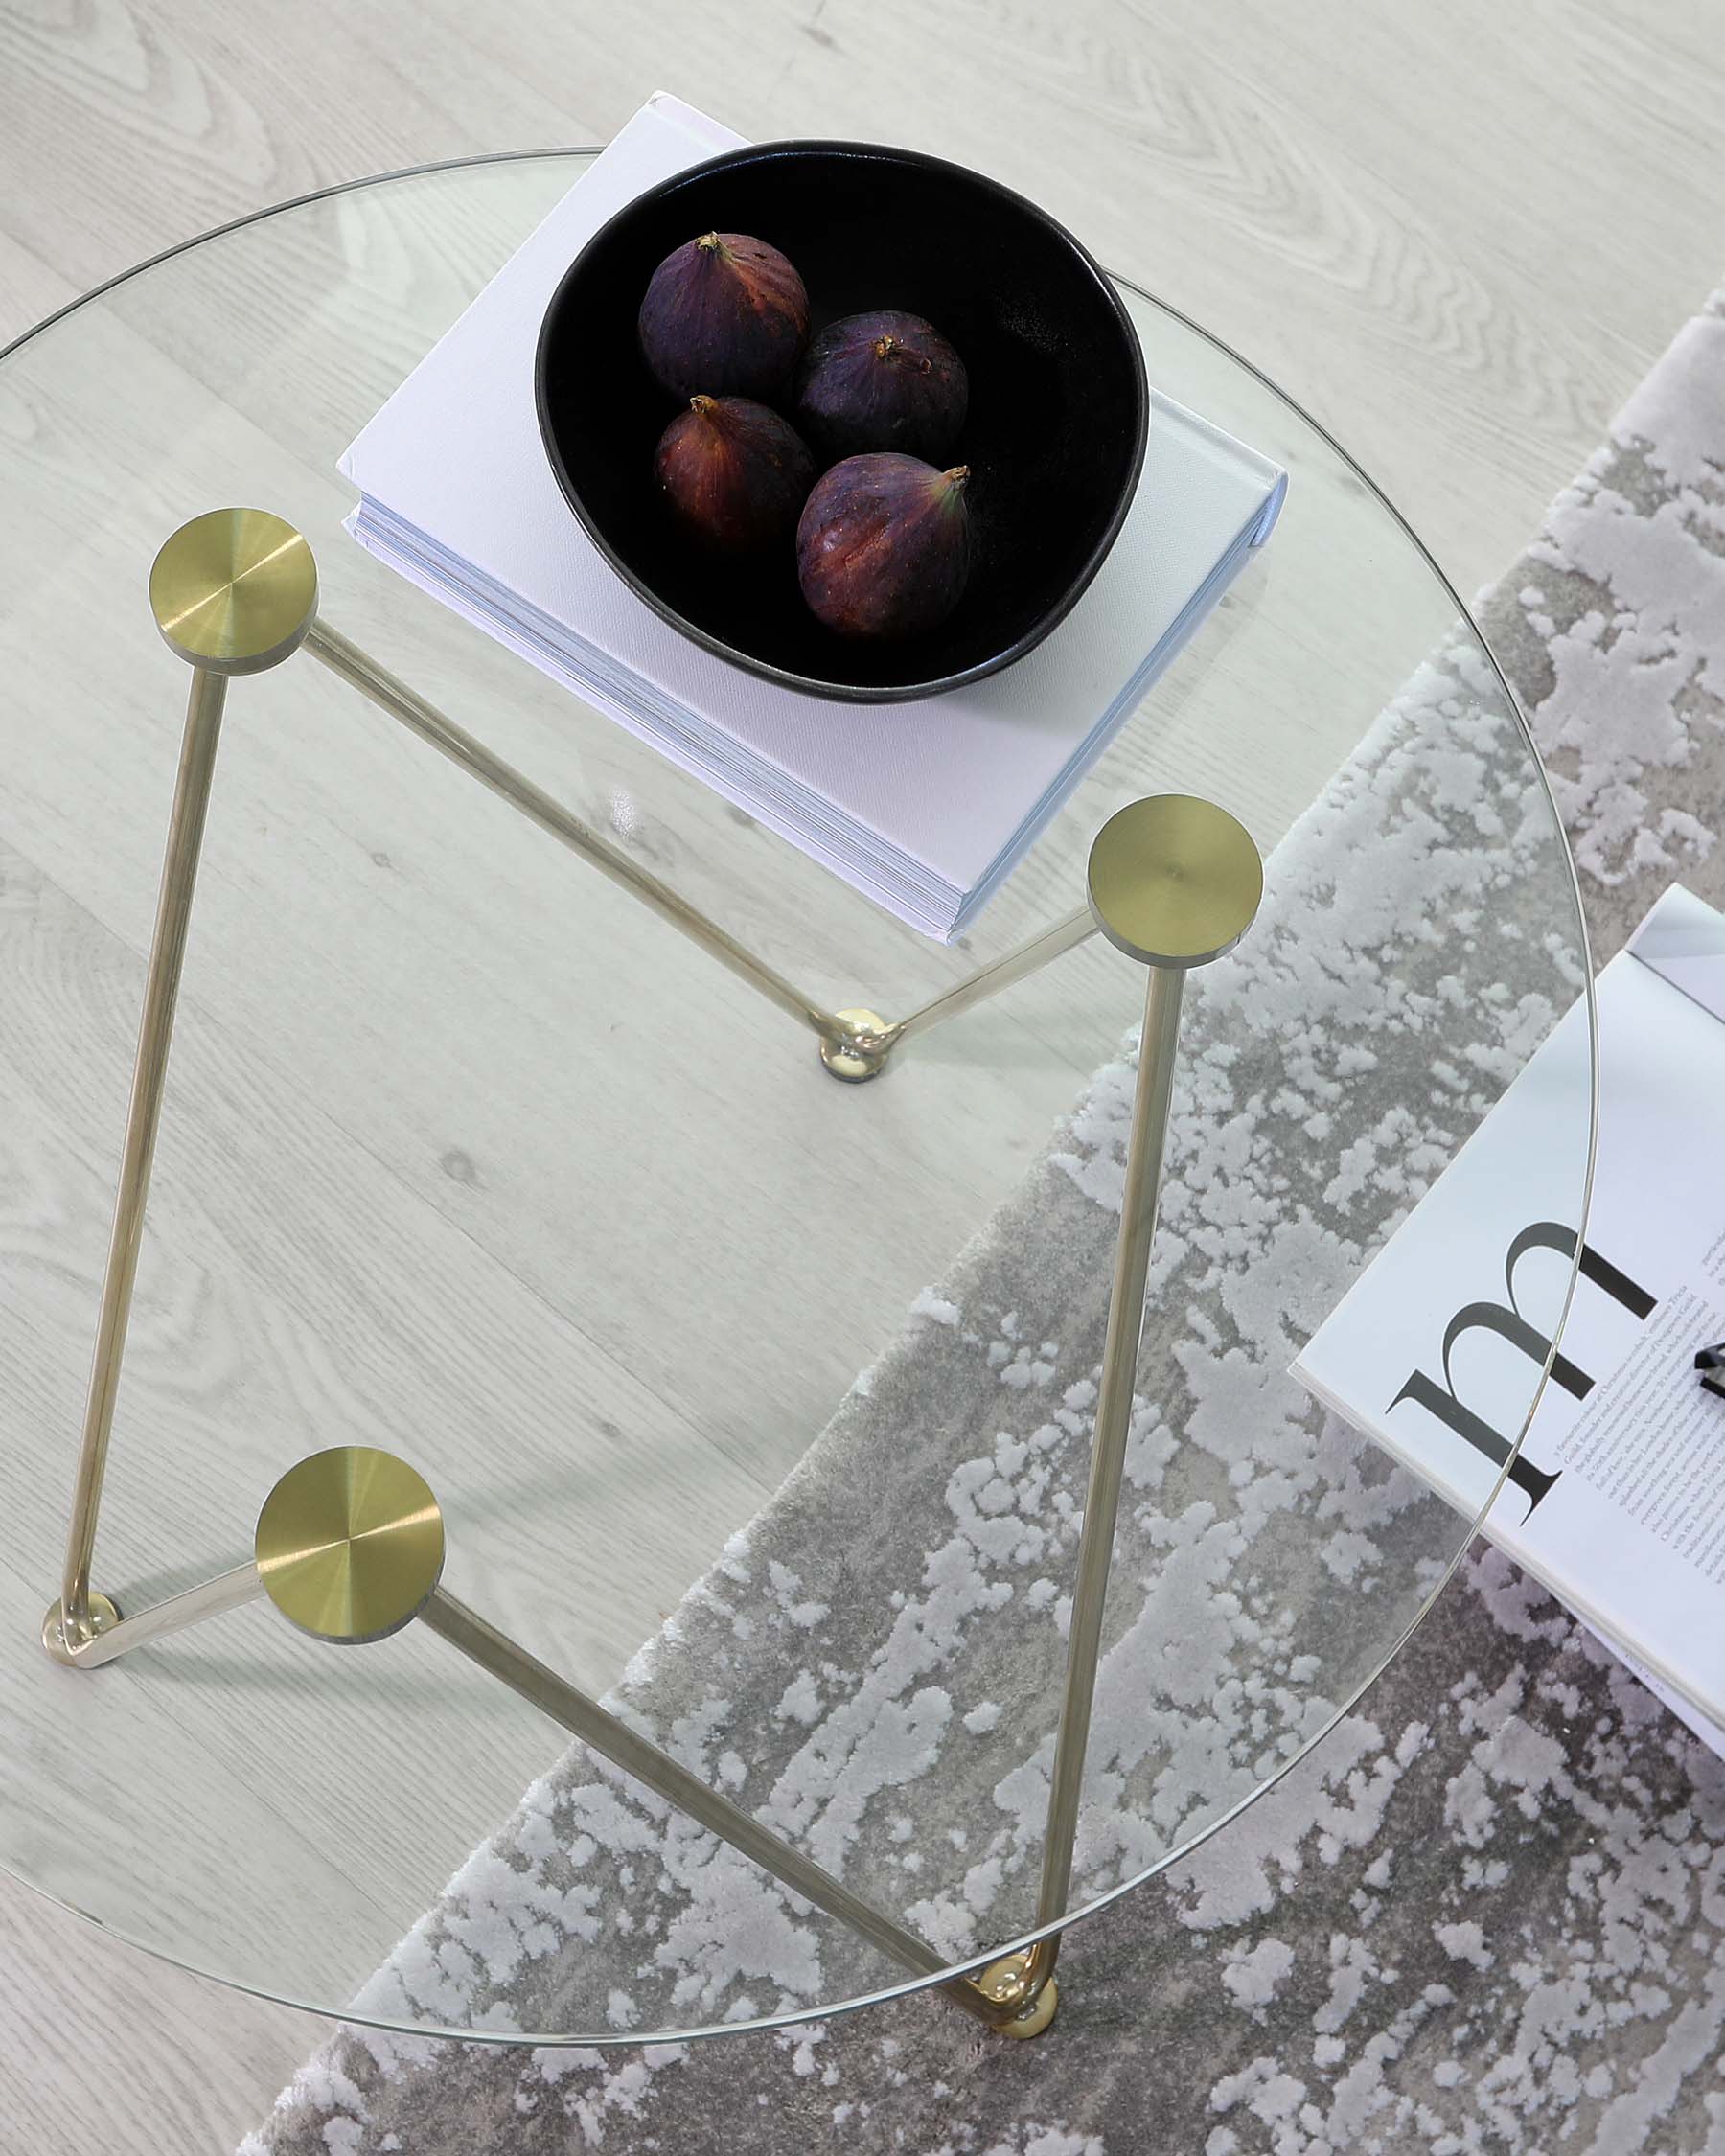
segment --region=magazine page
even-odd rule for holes
[[[1725,1023],[1705,999],[1707,980],[1725,989],[1725,921],[1688,893],[1669,893],[1598,981],[1601,1121],[1595,1188],[1572,1310],[1533,1423],[1484,1530],[1574,1610],[1712,1722],[1725,1721],[1725,1401],[1699,1386],[1694,1353],[1725,1336],[1725,1183],[1708,1166],[1725,1157]],[[1588,1067],[1586,1012],[1580,1004],[1564,1018],[1297,1360],[1293,1371],[1318,1395],[1469,1513],[1484,1502],[1521,1426],[1535,1371],[1548,1354],[1576,1255]],[[1684,987],[1666,976],[1665,965],[1682,967]]]
[[[1725,915],[1681,886],[1672,886],[1649,912],[1626,947],[1639,962],[1658,974],[1716,1019],[1725,1021]]]

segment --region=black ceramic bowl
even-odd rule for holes
[[[1033,648],[1068,612],[1095,573],[1124,520],[1142,465],[1150,401],[1138,340],[1112,285],[1086,249],[1040,209],[986,177],[920,153],[836,141],[743,148],[677,175],[628,205],[592,238],[560,283],[543,321],[535,366],[539,420],[552,468],[577,517],[618,573],[673,626],[727,660],[802,691],[848,700],[895,700],[939,694],[1004,667]],[[785,251],[809,287],[813,330],[850,312],[891,307],[925,315],[950,337],[968,366],[971,409],[955,458],[970,464],[974,568],[961,604],[937,630],[894,645],[843,638],[821,627],[800,599],[793,548],[746,565],[713,561],[673,532],[651,472],[657,437],[679,406],[654,384],[636,347],[636,313],[654,269],[676,247],[710,228],[754,234]]]

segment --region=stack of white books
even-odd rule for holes
[[[1566,1015],[1294,1363],[1294,1372],[1326,1405],[1364,1430],[1470,1518],[1490,1501],[1483,1531],[1583,1618],[1715,1753],[1725,1754],[1725,1405],[1695,1362],[1725,1335],[1725,918],[1690,892],[1670,889],[1597,981],[1599,1106],[1598,1165],[1585,1232],[1577,1216],[1590,1046],[1584,1004]],[[1498,1484],[1559,1321],[1577,1253],[1581,1265],[1549,1384],[1507,1478]]]
[[[349,527],[366,548],[915,928],[947,941],[963,932],[1141,699],[1147,686],[1276,522],[1287,477],[1275,464],[1163,397],[1155,396],[1145,465],[1133,506],[1107,562],[1071,613],[1039,648],[1001,674],[942,697],[905,703],[858,706],[794,692],[732,666],[678,634],[618,578],[577,522],[555,481],[539,430],[532,376],[540,326],[558,282],[589,238],[623,205],[665,177],[739,144],[742,138],[663,93],[633,118],[358,436],[340,464],[362,496]]]

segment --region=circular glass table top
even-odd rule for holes
[[[342,449],[585,168],[568,152],[402,173],[286,206],[169,255],[65,311],[0,358],[5,772],[0,797],[7,1282],[0,1385],[0,1865],[120,1936],[222,1981],[361,2020],[534,2043],[632,2041],[825,2013],[924,1981],[570,1740],[544,1707],[578,1686],[954,1968],[978,1969],[1037,1930],[1037,1880],[1116,1227],[1142,968],[1099,935],[901,1047],[873,1083],[835,1085],[807,1032],[303,653],[228,690],[92,1578],[128,1615],[244,1567],[270,1490],[308,1456],[356,1446],[406,1462],[441,1508],[443,1589],[551,1676],[526,1697],[419,1619],[360,1644],[310,1636],[255,1594],[97,1670],[58,1666],[39,1642],[62,1564],[137,1023],[190,677],[150,618],[149,570],[172,530],[229,503],[280,515],[310,541],[324,619],[828,1008],[911,1012],[1082,907],[1094,835],[1143,795],[1203,795],[1240,819],[1267,860],[1263,903],[1238,949],[1190,979],[1069,1905],[1081,1915],[1173,1863],[1277,1779],[1346,1711],[1432,1602],[1472,1525],[1307,1397],[1289,1364],[1585,985],[1586,950],[1567,852],[1536,758],[1493,661],[1407,525],[1333,443],[1254,370],[1148,295],[1122,286],[1157,389],[1287,468],[1282,517],[959,946],[921,938],[355,545]],[[1583,1083],[1551,1102],[1564,1219],[1584,1217],[1594,1109]],[[1530,1322],[1553,1336],[1571,1285],[1559,1259],[1516,1278]],[[1527,1356],[1497,1379],[1517,1436],[1542,1375]]]

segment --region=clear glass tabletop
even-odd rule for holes
[[[145,600],[155,549],[186,518],[231,502],[277,511],[311,540],[326,618],[781,970],[836,1007],[910,1010],[1081,906],[1089,842],[1114,809],[1159,791],[1207,794],[1245,821],[1272,863],[1259,922],[1201,997],[1176,1114],[1071,1910],[1089,1911],[1167,1865],[1271,1783],[1355,1701],[1436,1595],[1471,1525],[1312,1408],[1285,1370],[1306,1336],[1582,987],[1586,950],[1568,857],[1538,763],[1493,662],[1408,526],[1337,447],[1251,366],[1146,294],[1122,287],[1156,384],[1289,469],[1282,521],[959,948],[922,939],[382,567],[346,538],[339,451],[585,166],[574,151],[388,176],[287,206],[165,256],[48,322],[0,359],[5,771],[0,796],[6,1299],[0,1325],[0,1864],[117,1935],[237,1985],[383,2023],[543,2043],[617,2041],[819,2014],[905,1984],[903,1971],[610,1775],[568,1759],[559,1728],[417,1625],[373,1647],[319,1646],[258,1603],[93,1672],[55,1666],[38,1643],[61,1560],[134,1038],[187,683]],[[1142,1008],[1140,972],[1097,939],[913,1044],[876,1084],[836,1086],[782,1014],[303,656],[232,688],[225,721],[103,1516],[95,1582],[131,1611],[245,1561],[264,1494],[305,1454],[350,1442],[400,1453],[442,1501],[452,1588],[553,1668],[603,1694],[702,1575],[719,1568],[624,1688],[661,1744],[965,1967],[1027,1934],[1088,1442],[1088,1321],[1104,1306],[1121,1131],[1118,1059]],[[880,1485],[923,1494],[928,1519],[890,1516],[824,1452],[768,1523],[734,1542],[846,1400],[939,1461],[956,1407],[911,1385],[895,1423],[864,1379],[916,1311],[887,1373],[950,1317],[1000,1383],[975,1459]],[[1027,1172],[1094,1214],[1039,1261],[1023,1195]],[[1591,1155],[1592,1101],[1557,1103],[1580,1218]],[[1035,1319],[987,1297],[1017,1268]],[[395,1951],[463,1865],[456,1898]],[[958,1253],[976,1306],[942,1300]]]

